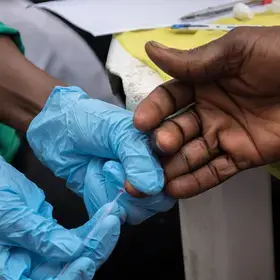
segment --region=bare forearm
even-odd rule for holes
[[[0,37],[0,122],[4,123],[18,130],[25,132],[33,118],[41,111],[49,95],[55,86],[65,86],[63,83],[55,79],[36,67],[23,56],[12,41],[12,40],[7,37]]]

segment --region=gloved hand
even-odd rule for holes
[[[120,222],[118,217],[117,208],[112,211],[109,215],[98,223],[98,220],[102,217],[109,207],[109,204],[107,204],[101,208],[91,220],[84,225],[72,231],[72,233],[79,237],[82,240],[86,239],[87,235],[95,224],[96,228],[93,235],[84,248],[83,252],[81,252],[81,257],[71,263],[67,269],[61,274],[60,273],[66,264],[63,262],[55,261],[41,257],[27,250],[20,248],[4,246],[0,249],[0,276],[5,277],[5,279],[30,279],[35,280],[52,279],[91,280],[95,273],[95,272],[105,260],[109,257],[117,242],[120,231]]]
[[[95,272],[95,267],[94,262],[90,259],[85,257],[81,257],[71,263],[71,264],[67,270],[63,275],[56,277],[56,275],[49,273],[40,277],[33,277],[32,272],[30,267],[32,262],[32,253],[31,253],[24,249],[18,248],[13,247],[5,251],[1,250],[0,257],[0,279],[11,280],[29,280],[41,279],[50,280],[54,279],[61,280],[91,280]]]
[[[84,246],[78,237],[58,224],[52,217],[52,207],[45,199],[44,193],[38,187],[10,165],[4,161],[0,156],[0,245],[10,245],[25,248],[42,256],[52,256],[53,260],[69,261],[78,257],[82,251]]]
[[[35,268],[30,275],[31,279],[33,280],[54,279],[57,275],[59,279],[79,279],[91,280],[94,275],[96,270],[107,260],[117,243],[120,232],[120,221],[118,217],[118,209],[116,208],[106,217],[102,219],[98,222],[100,218],[104,217],[110,205],[106,204],[95,214],[91,220],[81,227],[71,231],[82,240],[87,240],[87,237],[92,228],[97,225],[91,238],[86,244],[80,258],[70,264],[70,265],[64,272],[63,270],[66,263],[49,260],[47,262],[41,261],[41,265],[37,262],[32,263]],[[61,270],[64,273],[60,274]]]
[[[113,200],[119,192],[123,188],[126,176],[123,167],[119,162],[100,160],[92,160],[88,165],[88,167],[84,182],[84,201],[90,217],[103,205]],[[137,198],[130,196],[127,192],[121,195],[118,201],[120,212],[120,216],[130,224],[138,224],[157,213],[166,211],[172,208],[177,201],[167,196],[164,192],[160,192],[159,194],[142,198]],[[123,209],[125,210],[125,214],[123,214]]]
[[[94,260],[94,265],[88,259],[82,258],[72,263],[71,268],[67,273],[73,274],[88,268],[89,272],[94,271],[109,255],[117,241],[120,227],[118,218],[110,216],[102,222],[96,231],[92,241],[85,247],[81,240],[93,225],[104,209],[100,212],[91,220],[82,227],[72,232],[59,225],[52,217],[52,206],[45,201],[45,197],[42,191],[34,184],[0,157],[0,276],[7,277],[3,279],[27,279],[16,276],[30,273],[33,271],[32,264],[37,266],[48,258],[55,262],[68,262],[82,255],[81,254]],[[25,253],[29,250],[28,254]]]
[[[88,165],[91,160],[100,158],[111,159],[120,161],[124,169],[126,179],[137,189],[147,194],[152,195],[159,193],[163,189],[164,181],[163,170],[158,162],[152,155],[149,143],[149,138],[134,128],[132,120],[133,116],[131,112],[110,104],[94,99],[90,99],[79,87],[56,87],[50,96],[43,110],[35,118],[31,123],[27,132],[27,138],[31,147],[38,158],[58,176],[66,179],[68,187],[80,195],[83,195],[83,189],[84,179]]]

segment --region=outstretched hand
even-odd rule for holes
[[[156,88],[138,107],[135,113],[134,120],[135,127],[141,131],[146,132],[155,129],[154,134],[155,144],[163,155],[161,159],[164,167],[166,178],[166,192],[175,198],[187,198],[203,192],[218,185],[232,176],[245,169],[275,162],[280,159],[280,81],[279,77],[280,69],[280,27],[273,27],[261,28],[253,27],[251,28],[237,28],[219,39],[193,50],[185,51],[167,48],[154,42],[149,42],[146,46],[146,51],[154,63],[175,79]],[[165,121],[165,119],[179,110],[193,104],[186,112]]]

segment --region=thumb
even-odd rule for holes
[[[155,64],[165,72],[176,79],[183,80],[190,82],[206,82],[213,79],[230,76],[236,74],[239,70],[242,64],[243,58],[243,52],[245,45],[234,37],[232,33],[235,31],[231,31],[223,37],[197,48],[189,50],[180,50],[167,47],[153,41],[147,43],[145,48],[148,55]]]
[[[66,271],[61,275],[60,275],[54,279],[59,280],[70,280],[68,279],[75,280],[92,280],[96,270],[95,262],[89,258],[85,257],[81,257],[76,260],[70,264]]]
[[[94,260],[97,269],[107,260],[110,255],[117,244],[120,233],[120,221],[119,217],[122,212],[118,206],[109,203],[100,208],[95,215],[84,225],[72,231],[74,233],[84,241],[85,248],[82,255],[90,258]]]
[[[27,207],[18,195],[11,192],[9,187],[6,189],[1,191],[0,200],[0,226],[1,232],[0,241],[0,245],[16,246],[28,249],[28,250],[45,257],[49,257],[54,260],[69,261],[76,258],[80,255],[84,248],[80,238],[74,235],[68,230],[59,225],[53,218],[46,218],[35,212],[31,208]]]

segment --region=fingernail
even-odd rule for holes
[[[160,151],[164,153],[165,152],[162,148],[158,141],[156,141],[156,146]]]
[[[150,44],[154,47],[164,49],[169,49],[167,46],[163,45],[158,42],[154,41],[150,41],[149,44]]]
[[[159,143],[158,140],[157,140],[155,135],[152,135],[152,147],[155,153],[159,155],[165,155],[166,153],[162,148]]]

